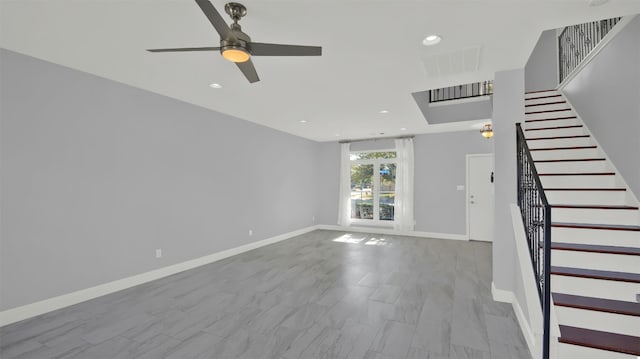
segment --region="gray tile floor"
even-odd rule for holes
[[[482,243],[324,231],[315,231],[310,233],[175,275],[8,326],[0,328],[0,357],[4,359],[23,358],[171,358],[312,359],[316,358],[359,359],[530,358],[510,304],[492,302],[490,291],[491,275],[491,244]]]

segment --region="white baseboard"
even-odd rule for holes
[[[507,303],[511,303],[515,313],[519,325],[524,338],[527,343],[530,352],[533,358],[535,358],[537,354],[536,343],[536,339],[534,334],[517,299],[514,296],[513,292],[496,288],[493,281],[491,285],[492,296],[495,301]]]
[[[458,240],[468,241],[469,239],[467,235],[463,234],[454,234],[430,232],[414,231],[399,231],[387,228],[371,227],[345,226],[333,225],[318,225],[316,229],[351,232],[364,233],[386,234],[391,235],[409,236],[413,237]]]
[[[154,270],[125,278],[40,301],[0,312],[0,327],[26,319],[76,304],[138,285],[201,266],[261,247],[285,240],[318,229],[319,226],[311,226],[294,231],[226,250]]]

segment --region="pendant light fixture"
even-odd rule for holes
[[[481,128],[480,132],[482,136],[488,139],[492,137],[493,136],[493,132],[491,123],[487,123]]]

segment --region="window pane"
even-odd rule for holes
[[[396,158],[396,152],[364,152],[360,153],[351,153],[350,156],[350,160],[371,159],[387,159]]]
[[[374,168],[372,164],[358,164],[351,166],[351,218],[358,219],[373,219],[373,173]]]
[[[379,208],[380,220],[385,220],[394,221],[394,211],[395,197],[395,193],[380,193],[380,199]]]
[[[379,169],[380,177],[379,211],[379,220],[387,220],[391,221],[394,220],[395,189],[396,171],[396,163],[389,163],[385,164],[381,164]]]
[[[396,167],[396,163],[391,163],[387,164],[381,164],[379,169],[380,175],[380,192],[394,192],[395,190]]]

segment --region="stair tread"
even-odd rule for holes
[[[580,128],[584,126],[582,125],[568,125],[566,126],[561,126],[549,127],[533,128],[525,129],[525,131],[533,131],[544,130],[561,129],[576,128]]]
[[[562,325],[560,325],[560,337],[557,341],[564,343],[577,345],[605,350],[634,355],[640,355],[640,337],[599,331]]]
[[[525,123],[530,123],[534,122],[547,121],[562,120],[571,119],[575,119],[578,117],[576,116],[566,116],[562,117],[547,118],[541,119],[535,119],[525,120]]]
[[[529,98],[525,98],[525,102],[526,101],[541,99],[548,98],[561,97],[561,95],[559,94],[555,94],[551,95],[548,95],[535,97]]]
[[[640,226],[636,225],[631,225],[609,224],[601,224],[579,223],[572,223],[552,222],[551,227],[572,228],[592,229],[607,230],[612,230],[635,231],[640,231]]]
[[[620,205],[587,205],[565,204],[552,204],[551,207],[554,208],[582,209],[600,209],[623,210],[637,210],[640,208],[636,206]]]
[[[554,305],[581,309],[598,311],[619,314],[634,316],[640,316],[640,303],[629,302],[623,301],[599,298],[581,296],[561,293],[552,293]]]
[[[581,159],[561,159],[541,160],[534,160],[535,163],[556,162],[570,162],[589,161],[604,161],[607,159],[603,158],[583,158]]]
[[[572,136],[559,136],[543,137],[531,138],[527,138],[526,141],[543,140],[550,140],[563,139],[582,138],[587,138],[591,136],[589,135],[574,135]]]
[[[586,149],[594,149],[598,147],[595,145],[589,145],[587,146],[576,146],[556,147],[535,148],[531,148],[530,151],[541,151],[560,150],[565,150]]]
[[[525,107],[542,106],[546,105],[561,104],[565,103],[567,102],[563,100],[561,101],[557,101],[545,103],[527,104],[526,103]]]
[[[551,266],[551,275],[558,275],[576,277],[598,279],[625,282],[636,283],[640,283],[640,274],[623,272],[608,271],[569,267]]]
[[[537,111],[525,112],[525,115],[534,114],[548,113],[555,112],[570,111],[573,109],[569,108],[564,108],[566,109],[555,109],[549,110]]]
[[[549,89],[545,90],[540,90],[525,92],[525,94],[529,94],[545,92],[557,91],[557,89]]]
[[[542,176],[604,176],[615,175],[615,172],[566,172],[562,173],[558,172],[560,173],[540,173],[537,175]]]
[[[573,243],[567,243],[551,242],[552,249],[558,250],[579,251],[584,252],[603,253],[610,254],[633,255],[640,255],[640,248],[634,247],[622,247],[616,246],[596,245]]]

